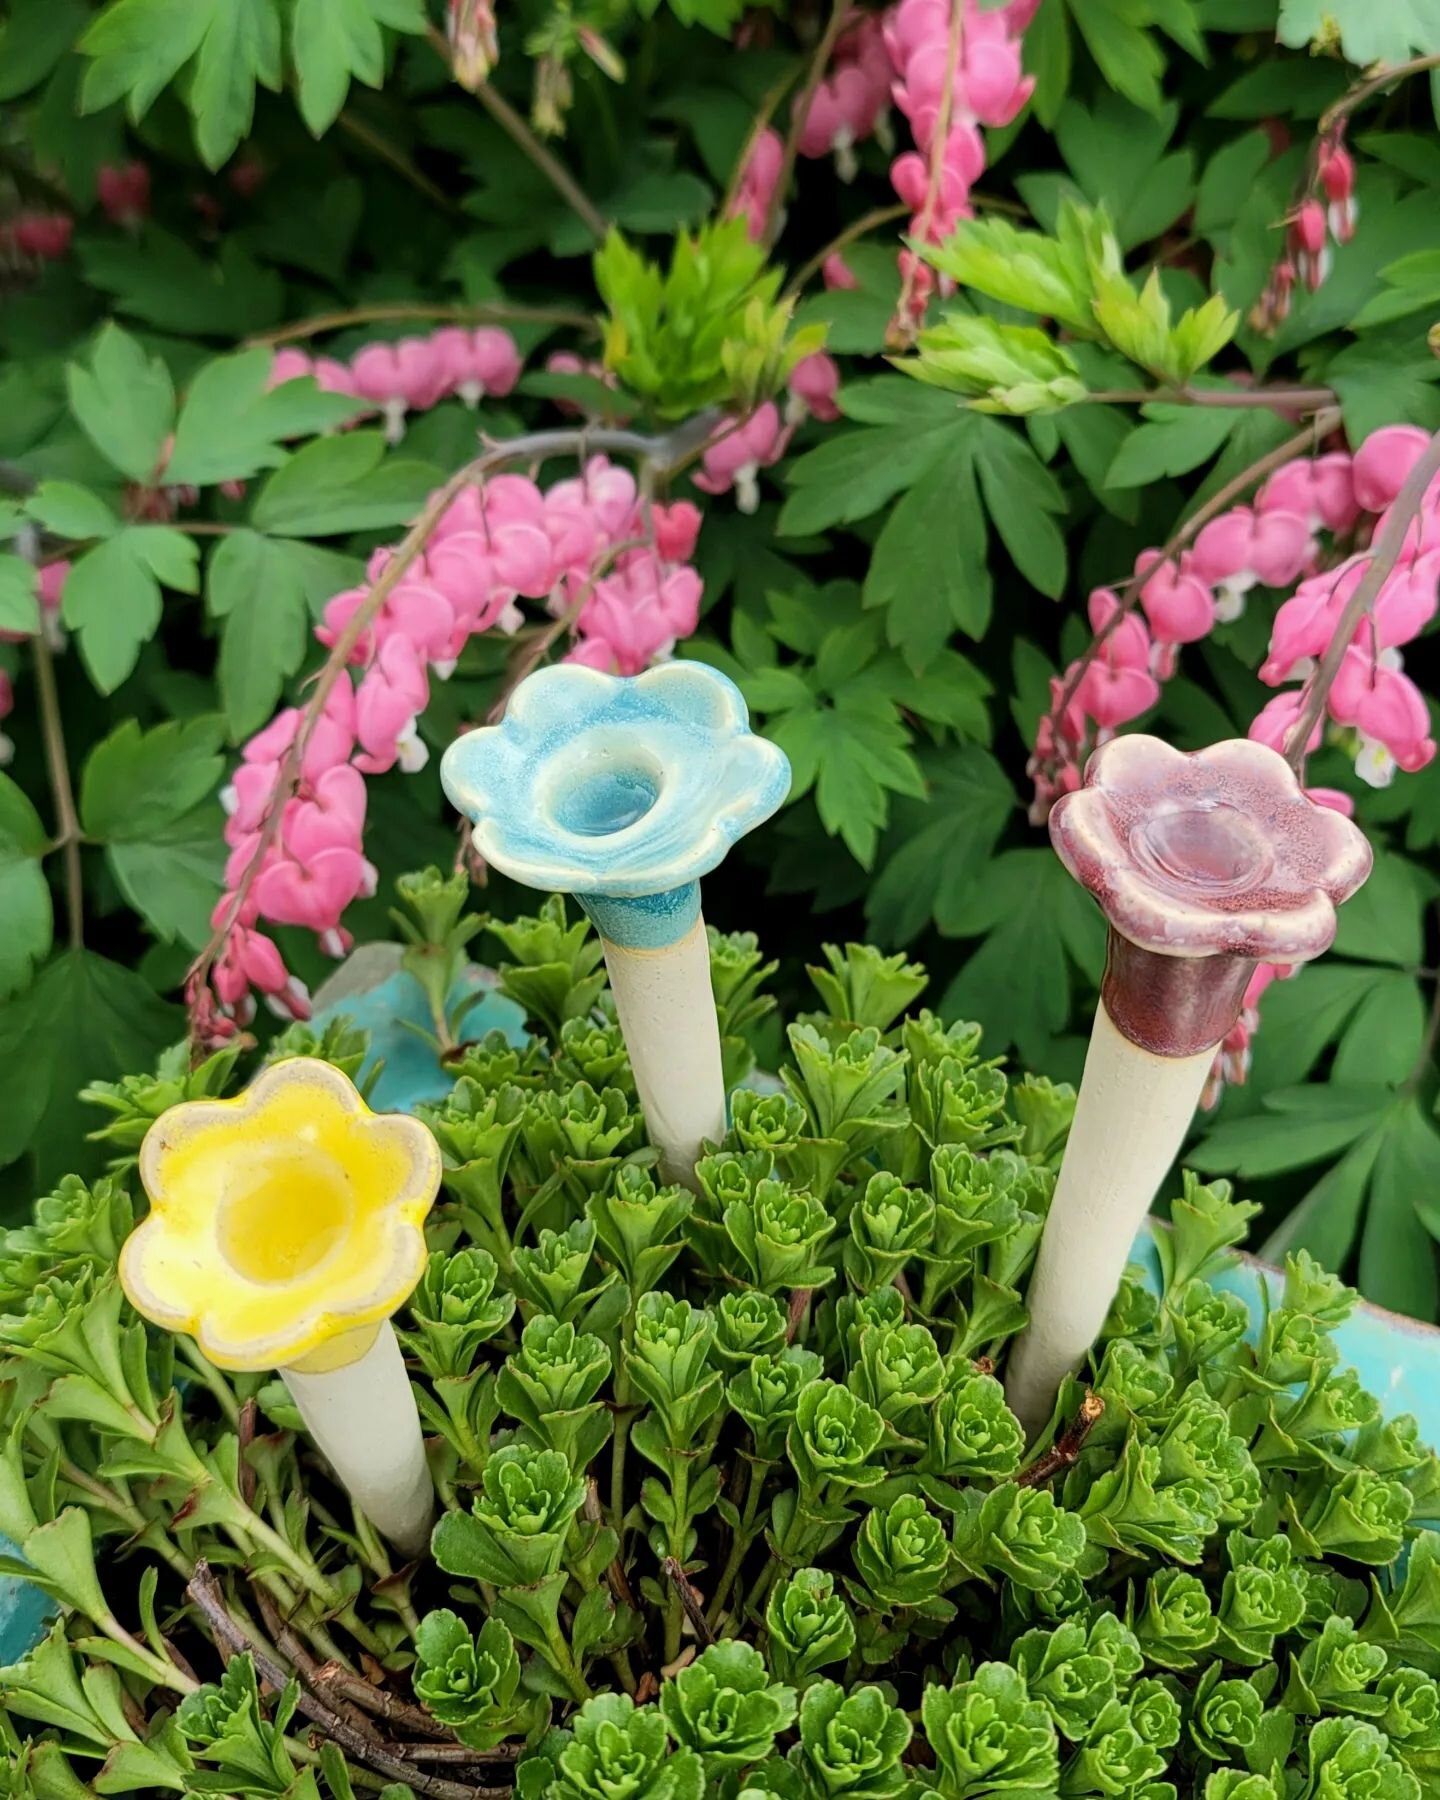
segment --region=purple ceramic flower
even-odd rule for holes
[[[1052,840],[1064,864],[1100,902],[1112,930],[1104,996],[1108,1011],[1127,1037],[1163,1055],[1189,1055],[1220,1039],[1238,1014],[1240,998],[1255,962],[1298,963],[1320,956],[1335,938],[1337,906],[1361,885],[1371,866],[1370,846],[1350,819],[1309,799],[1285,760],[1267,745],[1231,739],[1194,753],[1180,753],[1156,738],[1137,734],[1114,739],[1092,755],[1080,790],[1060,798],[1049,817]]]

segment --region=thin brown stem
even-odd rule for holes
[[[520,1744],[502,1744],[482,1752],[458,1743],[416,1743],[390,1746],[396,1754],[409,1762],[443,1762],[477,1764],[505,1763],[517,1760],[524,1747]]]
[[[603,241],[609,229],[606,219],[562,163],[541,141],[524,118],[487,80],[469,90],[527,158],[550,183],[585,225],[597,241]],[[449,68],[453,68],[451,48],[443,32],[432,25],[426,32],[427,40]]]
[[[768,127],[776,109],[795,79],[795,69],[791,68],[772,84],[763,97],[735,161],[720,210],[720,216],[725,219],[733,215],[747,168],[756,146]]]
[[[804,264],[787,285],[783,298],[787,300],[795,300],[814,276],[821,271],[830,257],[840,253],[853,243],[871,232],[908,214],[909,208],[900,203],[874,209],[846,227]]]
[[[321,1667],[298,1634],[282,1616],[274,1600],[261,1583],[252,1579],[252,1587],[265,1629],[281,1653],[288,1658],[304,1685],[313,1693],[320,1693],[318,1682]],[[343,1699],[336,1698],[335,1711],[364,1736],[381,1742],[381,1734],[362,1710]]]
[[[1154,403],[1226,409],[1272,409],[1286,412],[1305,413],[1335,406],[1337,399],[1334,390],[1324,387],[1279,386],[1274,387],[1210,389],[1185,386],[1177,389],[1097,390],[1085,395],[1085,403],[1144,405]]]
[[[1350,598],[1320,662],[1305,687],[1303,704],[1286,742],[1285,756],[1298,776],[1303,770],[1308,740],[1323,715],[1325,704],[1345,654],[1355,635],[1401,555],[1408,530],[1424,501],[1427,489],[1440,470],[1440,432],[1436,433],[1412,470],[1386,514],[1382,528],[1369,549],[1366,570]]]
[[[71,949],[84,948],[84,913],[79,821],[76,809],[51,648],[42,628],[31,640],[35,667],[37,696],[50,786],[56,814],[55,845],[63,851],[64,884],[69,942]]]
[[[769,199],[761,237],[762,242],[769,248],[778,234],[780,217],[794,171],[801,137],[810,108],[838,40],[851,13],[851,0],[835,0],[825,27],[808,64],[804,83],[792,106],[789,126],[785,136],[779,173]]]
[[[1340,422],[1340,410],[1332,408],[1319,411],[1302,430],[1240,472],[1184,521],[1162,547],[1157,561],[1132,578],[1118,593],[1118,604],[1102,628],[1096,632],[1062,684],[1049,716],[1058,739],[1062,721],[1086,672],[1113,633],[1138,604],[1142,588],[1159,567],[1174,560],[1210,519],[1227,509],[1274,470],[1321,442]]]
[[[247,347],[253,347],[304,341],[334,331],[372,323],[441,321],[467,324],[512,322],[561,325],[594,332],[598,329],[593,316],[576,310],[502,303],[469,304],[414,302],[380,303],[315,315],[247,338]]]
[[[1440,67],[1440,52],[1415,57],[1405,62],[1385,67],[1366,77],[1342,95],[1322,115],[1316,127],[1317,138],[1324,138],[1332,134],[1364,102],[1387,87],[1414,74]]]
[[[1105,1410],[1105,1401],[1098,1395],[1087,1391],[1075,1417],[1046,1452],[1014,1477],[1014,1485],[1032,1488],[1048,1481],[1056,1474],[1072,1465],[1078,1458],[1091,1430]]]
[[[435,1800],[509,1800],[510,1789],[476,1787],[425,1774],[404,1760],[390,1745],[377,1743],[352,1727],[339,1714],[302,1686],[297,1699],[297,1710],[320,1727],[335,1743],[356,1761]],[[279,1691],[290,1681],[290,1672],[229,1612],[221,1586],[202,1558],[186,1590],[218,1638],[234,1653],[250,1653],[257,1673]]]
[[[363,1678],[331,1662],[317,1667],[314,1678],[314,1690],[323,1697],[330,1690],[362,1710],[384,1720],[388,1723],[443,1742],[451,1737],[444,1726],[425,1710],[378,1688]]]
[[[336,121],[339,128],[363,145],[402,178],[433,203],[454,215],[464,211],[459,203],[422,172],[404,153],[381,133],[347,109],[340,113]]]

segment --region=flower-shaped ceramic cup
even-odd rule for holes
[[[217,1367],[250,1371],[278,1368],[311,1433],[362,1512],[408,1556],[420,1552],[427,1537],[434,1500],[416,1407],[390,1320],[423,1274],[427,1256],[423,1225],[438,1190],[442,1164],[436,1141],[417,1119],[372,1113],[344,1073],[316,1058],[274,1063],[235,1099],[186,1102],[164,1112],[143,1139],[138,1166],[152,1209],[123,1245],[119,1276],[132,1305],[152,1322],[191,1336]]]
[[[732,681],[705,665],[677,660],[625,679],[571,664],[542,668],[519,685],[500,724],[470,732],[449,747],[441,764],[442,784],[453,803],[471,819],[474,844],[487,863],[527,886],[574,895],[602,938],[610,982],[650,1134],[667,1178],[693,1184],[695,1159],[726,1130],[726,1100],[698,879],[718,865],[736,840],[777,810],[789,788],[789,764],[779,748],[750,732],[745,702]]]
[[[1322,954],[1334,939],[1337,907],[1363,883],[1372,862],[1367,842],[1349,819],[1310,800],[1282,756],[1261,743],[1231,739],[1190,755],[1140,734],[1114,739],[1091,756],[1082,788],[1058,800],[1050,816],[1051,839],[1066,868],[1100,901],[1109,925],[1107,964],[1073,1124],[1027,1300],[1031,1324],[1012,1352],[1005,1382],[1010,1405],[1032,1430],[1048,1417],[1058,1385],[1095,1341],[1121,1278],[1133,1239],[1185,1136],[1218,1045],[1238,1018],[1245,989],[1258,961],[1298,964]]]

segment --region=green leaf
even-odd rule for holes
[[[1415,1319],[1434,1319],[1440,1297],[1431,1219],[1440,1220],[1440,1137],[1413,1098],[1399,1107],[1383,1137],[1372,1173],[1370,1198],[1361,1242],[1358,1273],[1360,1290],[1367,1300]]]
[[[985,942],[968,958],[946,991],[940,1006],[942,1016],[971,1018],[983,1026],[987,1042],[995,1051],[1014,1043],[1027,1061],[1043,1061],[1050,1040],[1070,1017],[1072,964],[1097,980],[1104,953],[1104,922],[1087,894],[1075,884],[1049,850],[1010,850],[980,872],[966,894],[955,896],[946,921],[946,935],[985,936]]]
[[[1107,485],[1117,488],[1143,487],[1164,477],[1186,474],[1212,458],[1227,440],[1234,428],[1236,415],[1218,407],[1150,405],[1143,409],[1145,422],[1135,427],[1122,444],[1107,472]]]
[[[34,1159],[34,1179],[42,1192],[66,1172],[90,1173],[104,1163],[107,1150],[85,1140],[94,1123],[93,1111],[78,1100],[79,1090],[93,1081],[115,1080],[150,1068],[161,1050],[178,1036],[184,1024],[179,1010],[163,1003],[140,976],[90,951],[71,948],[45,967],[32,985],[0,1011],[0,1066],[6,1086],[7,1105],[0,1111],[0,1166],[30,1150]]]
[[[134,481],[147,482],[154,480],[166,440],[174,425],[174,391],[168,371],[161,359],[149,357],[139,343],[113,323],[105,324],[96,339],[89,366],[74,361],[67,366],[67,388],[72,409],[83,430],[108,461]]]
[[[267,390],[274,353],[263,347],[208,362],[190,383],[176,428],[174,447],[166,467],[166,481],[201,485],[246,478],[286,461],[283,441],[330,430],[355,416],[356,404],[352,397],[324,392],[310,376]]]
[[[785,469],[785,479],[794,491],[784,506],[776,530],[782,536],[805,536],[834,524],[852,522],[867,517],[922,477],[944,450],[950,433],[965,429],[969,418],[958,401],[942,393],[926,391],[896,375],[877,379],[858,388],[842,390],[839,403],[848,417],[881,430],[831,431],[820,446],[795,460]]]
[[[1389,0],[1383,5],[1374,5],[1368,0],[1280,0],[1277,36],[1282,44],[1300,49],[1313,44],[1331,53],[1337,43],[1348,61],[1363,69],[1372,64],[1403,62],[1413,54],[1426,55],[1440,51],[1440,0]]]
[[[1180,217],[1194,198],[1193,154],[1188,148],[1165,155],[1179,119],[1178,105],[1172,101],[1159,108],[1147,102],[1144,108],[1129,104],[1116,93],[1102,93],[1091,110],[1072,98],[1061,109],[1054,133],[1067,165],[1090,202],[1104,207],[1124,250],[1157,238]]]
[[[251,521],[258,529],[282,536],[323,536],[358,530],[381,529],[408,524],[443,477],[431,465],[411,460],[385,459],[385,441],[379,432],[357,431],[335,438],[318,440],[304,447],[267,479],[255,502]]]
[[[1015,794],[1000,764],[982,748],[963,746],[922,758],[921,765],[927,786],[924,801],[899,800],[885,845],[891,852],[873,881],[866,899],[867,925],[888,945],[910,943],[932,919],[943,934],[957,904],[987,868],[994,846],[1016,806]]]
[[[82,0],[11,0],[8,19],[0,29],[0,102],[12,101],[40,84],[69,49],[90,16]]]
[[[58,536],[77,541],[108,537],[119,527],[119,521],[109,505],[91,490],[74,483],[63,481],[44,481],[26,501],[26,511],[42,527]]]
[[[381,86],[385,73],[384,40],[379,26],[383,23],[419,33],[425,30],[425,16],[419,1],[373,0],[296,0],[291,23],[291,52],[297,75],[301,115],[313,135],[319,138],[333,123],[343,106],[352,77],[375,89]]]
[[[41,864],[47,842],[46,830],[28,797],[10,777],[0,772],[0,918],[5,922],[0,932],[0,999],[6,998],[28,982],[33,971],[49,953],[53,936],[53,918],[49,886]]]
[[[1376,850],[1371,875],[1339,915],[1335,947],[1337,955],[1413,969],[1423,961],[1423,911],[1428,894],[1422,889],[1419,869],[1395,852]]]
[[[40,616],[37,592],[37,569],[28,559],[9,554],[0,554],[0,631],[13,632],[29,636],[35,635],[40,629]]]
[[[239,531],[221,542],[210,561],[207,591],[209,610],[224,620],[218,668],[219,691],[235,740],[258,728],[271,716],[288,678],[296,673],[304,659],[310,616],[309,596],[312,590],[311,547],[268,538],[252,531]],[[325,597],[340,588],[326,585]]]
[[[106,860],[127,901],[165,942],[178,940],[198,951],[210,937],[212,913],[221,894],[226,851],[223,838],[224,817],[218,805],[205,804],[183,817],[155,829],[140,841],[116,841],[107,848]]]
[[[162,610],[161,583],[190,594],[198,589],[198,556],[195,543],[182,533],[157,525],[128,526],[75,562],[65,585],[62,606],[64,622],[78,637],[81,657],[97,688],[106,694],[115,690],[133,670],[141,648],[159,626]]]
[[[1329,1270],[1340,1270],[1350,1254],[1362,1215],[1368,1182],[1382,1143],[1383,1123],[1368,1131],[1310,1190],[1258,1249],[1262,1258],[1279,1261],[1292,1251],[1305,1249]]]
[[[940,651],[957,626],[979,641],[990,620],[992,590],[985,559],[986,533],[975,481],[974,463],[970,443],[957,433],[957,439],[892,509],[876,542],[863,590],[866,607],[884,607],[887,640],[901,650],[913,671],[922,672]]]
[[[1330,1084],[1276,1091],[1264,1096],[1265,1114],[1221,1123],[1187,1153],[1187,1161],[1203,1172],[1234,1173],[1249,1178],[1304,1167],[1334,1155],[1369,1131],[1392,1102],[1391,1090],[1380,1086],[1341,1087]]]
[[[1375,985],[1375,971],[1369,967],[1329,960],[1305,968],[1296,978],[1273,984],[1262,1001],[1263,1028],[1254,1041],[1252,1081],[1260,1092],[1302,1083]]]
[[[93,59],[82,86],[82,109],[89,113],[126,98],[130,118],[137,123],[198,48],[207,27],[212,0],[115,0],[93,22],[80,41],[80,49]]]
[[[219,718],[211,714],[186,721],[171,721],[144,732],[133,719],[122,723],[91,751],[81,778],[80,813],[86,835],[103,842],[143,840],[189,811],[214,791],[223,772],[223,726]]]
[[[64,1602],[91,1619],[105,1618],[109,1612],[97,1575],[89,1515],[80,1507],[65,1507],[55,1519],[28,1533],[24,1546],[25,1559]]]
[[[284,302],[284,286],[277,271],[262,268],[233,235],[223,238],[216,261],[207,260],[181,239],[149,223],[138,240],[93,237],[76,246],[87,281],[113,297],[115,308],[159,329],[192,336],[243,337],[278,322]]]
[[[1406,971],[1371,971],[1368,990],[1341,1037],[1330,1078],[1338,1083],[1387,1082],[1398,1087],[1410,1078],[1423,1045],[1426,1013],[1425,1000],[1413,976]]]
[[[787,753],[793,769],[792,798],[798,799],[814,787],[817,809],[827,833],[841,837],[858,862],[868,869],[873,862],[880,834],[888,819],[889,794],[924,795],[923,779],[910,749],[910,737],[894,706],[828,706],[816,701],[783,714],[772,723],[768,735]]]
[[[1387,291],[1377,294],[1363,306],[1353,322],[1355,329],[1361,331],[1407,317],[1414,312],[1432,308],[1440,303],[1440,251],[1427,250],[1400,257],[1379,271]]]
[[[1147,112],[1157,112],[1161,103],[1160,79],[1166,63],[1161,49],[1139,21],[1148,19],[1146,9],[1129,0],[1067,0],[1068,8],[1092,57],[1109,86]]]
[[[1067,559],[1064,538],[1048,514],[1065,510],[1064,496],[1024,439],[1016,432],[991,428],[982,437],[976,468],[987,509],[1018,571],[1036,589],[1054,600],[1063,592],[1067,575]]]

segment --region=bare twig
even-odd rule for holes
[[[780,170],[769,200],[760,241],[768,247],[773,243],[778,231],[781,212],[795,168],[800,140],[810,108],[838,40],[851,13],[851,0],[834,0],[826,26],[812,53],[804,83],[792,106],[790,122],[784,140]]]
[[[394,1752],[408,1761],[496,1764],[516,1761],[525,1748],[522,1743],[503,1743],[483,1752],[458,1743],[407,1743],[390,1746]]]
[[[667,1556],[662,1563],[662,1570],[673,1589],[701,1647],[707,1647],[717,1641],[705,1615],[702,1597],[687,1578],[678,1560],[672,1556]]]
[[[318,1695],[320,1665],[299,1636],[283,1617],[271,1596],[260,1582],[253,1579],[251,1584],[264,1625],[272,1640],[291,1663],[305,1686]],[[363,1735],[381,1742],[381,1734],[361,1710],[342,1699],[337,1699],[334,1710]]]
[[[314,1690],[323,1696],[331,1691],[353,1703],[357,1708],[383,1719],[390,1724],[443,1741],[451,1736],[440,1723],[425,1710],[377,1688],[371,1683],[331,1662],[320,1666],[315,1671]]]
[[[775,81],[763,96],[734,164],[719,213],[720,217],[727,218],[733,215],[747,168],[756,146],[768,127],[776,109],[795,79],[795,69],[791,68]]]
[[[1092,391],[1084,397],[1086,404],[1174,404],[1226,409],[1268,409],[1299,414],[1336,406],[1336,391],[1326,387],[1281,386],[1272,387],[1207,389],[1185,386],[1175,389]]]
[[[1051,1447],[1030,1466],[1020,1471],[1014,1478],[1015,1486],[1037,1487],[1076,1461],[1091,1430],[1105,1410],[1105,1402],[1095,1393],[1087,1391],[1075,1417]]]
[[[510,1788],[487,1788],[451,1781],[417,1770],[388,1745],[383,1746],[362,1735],[330,1707],[302,1686],[297,1698],[297,1710],[320,1727],[342,1749],[358,1762],[435,1800],[509,1800]],[[234,1653],[249,1652],[257,1673],[279,1690],[291,1679],[289,1671],[230,1614],[220,1584],[202,1558],[186,1590],[219,1639]]]
[[[1305,687],[1303,705],[1286,741],[1285,755],[1298,776],[1303,769],[1307,742],[1323,715],[1325,704],[1347,649],[1401,555],[1408,530],[1423,503],[1427,489],[1440,470],[1440,433],[1435,434],[1386,513],[1381,531],[1370,547],[1368,566],[1350,598],[1320,662]]]
[[[53,656],[43,628],[31,639],[35,668],[37,697],[49,780],[56,813],[55,846],[63,851],[64,883],[69,944],[73,950],[84,947],[84,911],[79,824],[69,769],[63,721],[55,678]]]
[[[593,315],[570,309],[502,303],[459,304],[452,303],[398,302],[383,303],[314,315],[252,336],[245,341],[249,347],[304,341],[323,334],[369,323],[447,321],[470,325],[482,323],[528,323],[561,325],[596,333],[597,327]]]
[[[1118,593],[1118,604],[1102,628],[1093,637],[1063,683],[1049,716],[1058,740],[1062,720],[1084,676],[1113,633],[1139,603],[1141,590],[1160,566],[1175,560],[1205,524],[1243,497],[1248,490],[1280,466],[1321,442],[1340,423],[1339,409],[1328,408],[1318,412],[1302,430],[1246,468],[1185,520],[1161,548],[1157,561],[1131,579]]]

